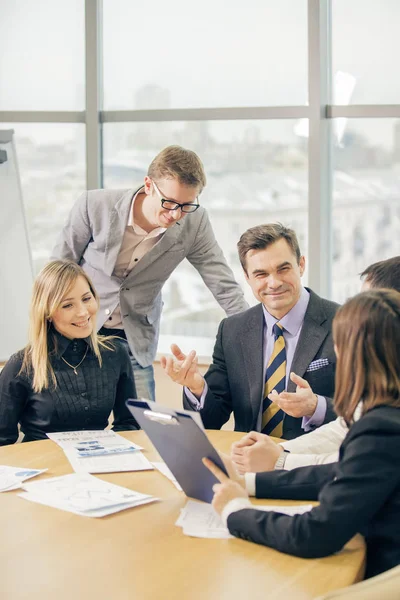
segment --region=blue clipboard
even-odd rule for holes
[[[172,410],[154,403],[142,400],[130,399],[125,403],[132,414],[141,427],[146,433],[164,461],[169,468],[187,496],[210,503],[213,497],[212,486],[219,481],[202,463],[202,458],[206,457],[211,460],[227,475],[225,467],[217,452],[207,437],[205,432],[194,419],[191,411],[181,410]]]

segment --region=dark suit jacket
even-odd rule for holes
[[[213,361],[205,376],[208,386],[208,390],[203,408],[200,412],[205,427],[211,429],[220,429],[229,418],[233,410],[235,421],[235,430],[247,432],[256,429],[263,394],[263,335],[264,319],[262,305],[260,304],[242,313],[230,317],[222,321],[219,328],[213,354]],[[315,393],[327,397],[327,411],[324,423],[336,419],[332,406],[336,358],[333,347],[332,336],[332,321],[338,305],[330,301],[322,299],[309,289],[310,295],[309,302],[300,336],[293,359],[291,370],[307,380]],[[301,427],[302,419],[286,415],[283,424],[283,439],[293,439],[305,433]],[[312,360],[325,358],[329,361],[328,365],[314,371],[306,372]],[[288,385],[288,392],[294,392],[296,386],[290,381]],[[193,408],[184,395],[184,408]]]
[[[275,548],[283,552],[306,558],[324,557],[337,551],[358,532],[365,536],[367,547],[367,577],[373,576],[400,564],[400,408],[380,406],[371,410],[351,427],[341,447],[338,463],[302,467],[289,471],[276,471],[268,473],[261,473],[256,476],[256,497],[268,498],[320,500],[320,505],[308,513],[292,517],[272,512],[265,512],[246,509],[231,514],[228,518],[228,526],[231,533],[248,540]]]

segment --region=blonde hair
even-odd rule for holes
[[[381,290],[370,290],[357,295],[349,300],[337,311],[333,323],[333,336],[338,352],[335,380],[335,397],[334,406],[338,415],[343,417],[349,426],[354,420],[354,413],[358,404],[362,400],[362,415],[376,406],[384,404],[400,408],[400,292],[382,288]]]
[[[33,390],[37,393],[50,386],[50,382],[56,387],[56,377],[49,358],[49,338],[52,334],[50,329],[51,319],[54,313],[58,308],[63,299],[79,277],[83,277],[87,282],[91,292],[97,303],[99,299],[90,279],[81,267],[72,261],[64,260],[56,260],[47,264],[40,272],[35,279],[30,307],[29,341],[24,351],[21,373],[25,372],[33,375]],[[102,362],[100,348],[113,349],[107,342],[109,338],[103,338],[97,334],[94,320],[92,332],[90,336],[91,346],[101,368]]]
[[[177,145],[171,145],[162,150],[153,160],[148,169],[148,176],[156,181],[161,178],[172,178],[177,179],[180,183],[192,187],[198,187],[200,194],[206,184],[206,177],[203,165],[196,153]]]

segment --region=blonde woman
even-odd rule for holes
[[[340,448],[339,462],[298,468],[291,471],[277,471],[246,475],[246,491],[240,484],[229,479],[209,461],[203,461],[222,483],[214,486],[213,506],[222,516],[232,534],[286,553],[306,558],[323,557],[338,551],[357,533],[364,535],[367,547],[366,577],[371,577],[400,564],[400,293],[389,290],[372,290],[355,296],[339,309],[333,321],[333,335],[337,357],[335,389],[335,409],[350,428]],[[277,512],[264,512],[253,509],[248,499],[248,491],[260,498],[319,500],[320,504],[307,513],[291,517]],[[360,418],[355,416],[359,403],[362,407]],[[227,467],[231,472],[232,465],[226,459]]]
[[[13,443],[17,440],[19,423],[24,436],[23,441],[32,441],[46,438],[46,433],[83,429],[105,429],[112,410],[114,415],[114,430],[139,429],[125,405],[126,398],[136,397],[134,378],[128,353],[118,340],[103,338],[96,333],[97,295],[89,278],[77,264],[71,261],[56,260],[46,265],[34,281],[30,312],[29,342],[26,348],[13,355],[6,364],[0,375],[0,445]]]

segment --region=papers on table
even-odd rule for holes
[[[75,472],[80,473],[100,473],[150,470],[154,468],[140,451],[142,447],[127,440],[113,431],[105,430],[96,430],[94,431],[82,431],[51,433],[47,434],[49,438],[56,442],[64,451]]]
[[[194,537],[209,538],[228,539],[233,537],[229,532],[228,528],[224,526],[223,521],[210,504],[203,503],[189,500],[183,509],[181,509],[181,513],[175,524],[183,529],[183,534]],[[252,506],[251,508],[264,511],[274,511],[286,514],[292,516],[296,514],[302,514],[309,511],[313,508],[312,505],[284,506],[274,506]]]
[[[17,467],[5,466],[0,465],[0,492],[9,491],[20,488],[23,481],[33,477],[47,471],[47,469],[30,469]]]
[[[91,447],[94,455],[99,450],[106,454],[119,453],[123,449],[130,451],[133,450],[142,450],[142,447],[127,440],[113,431],[107,430],[84,430],[80,431],[74,431],[51,433],[46,435],[64,449],[76,448],[80,453],[85,452],[90,452]]]
[[[123,510],[158,500],[159,499],[149,495],[139,493],[120,486],[105,482],[88,474],[71,474],[65,476],[48,479],[38,482],[24,484],[23,488],[27,491],[18,495],[30,501],[68,511],[82,516],[101,517]]]
[[[84,457],[77,456],[74,450],[64,450],[65,453],[72,467],[76,473],[90,473],[94,474],[99,473],[122,472],[148,470],[152,470],[153,466],[143,454],[139,451],[132,454],[123,454],[116,456],[106,456]]]
[[[164,462],[152,462],[151,464],[160,472],[170,480],[179,491],[182,491],[182,487],[179,484],[174,476],[170,470]]]
[[[181,527],[185,535],[194,537],[226,539],[233,537],[223,523],[220,517],[210,504],[189,500],[181,511],[181,513],[175,524]]]

